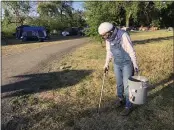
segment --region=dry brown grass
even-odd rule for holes
[[[20,41],[18,41],[14,40],[14,42],[16,42],[19,44],[13,44],[13,41],[12,39],[11,44],[12,45],[4,46],[1,47],[2,49],[1,48],[2,52],[2,56],[7,56],[19,53],[30,50],[35,49],[42,47],[48,46],[56,44],[58,44],[70,41],[71,40],[59,41],[48,41],[50,40],[43,42],[32,42],[20,43]]]
[[[68,65],[68,71],[62,77],[64,81],[62,83],[66,83],[66,77],[70,77],[69,80],[77,79],[79,82],[72,85],[70,84],[66,87],[59,87],[59,80],[55,80],[61,75],[55,75],[58,77],[53,77],[51,81],[57,89],[35,94],[28,97],[27,98],[34,96],[38,99],[39,104],[32,105],[29,103],[25,107],[25,111],[32,107],[34,110],[30,113],[20,115],[27,118],[32,125],[29,129],[33,130],[40,129],[72,130],[70,129],[79,130],[110,130],[117,129],[121,130],[130,129],[145,130],[149,129],[151,130],[162,129],[169,130],[173,128],[172,105],[172,86],[171,77],[173,70],[173,39],[170,38],[158,40],[159,37],[168,37],[172,36],[172,33],[161,31],[156,31],[154,32],[146,32],[136,33],[131,35],[132,40],[146,40],[150,38],[156,38],[156,40],[148,40],[148,43],[142,42],[146,44],[136,44],[135,49],[137,54],[139,69],[140,67],[140,74],[147,77],[154,88],[149,91],[148,102],[144,105],[138,107],[127,117],[120,117],[119,112],[123,109],[115,109],[114,102],[116,98],[115,93],[115,81],[112,63],[110,66],[110,70],[105,83],[101,111],[100,115],[97,114],[97,110],[99,99],[103,73],[103,67],[105,60],[105,48],[102,48],[100,44],[94,43],[90,43],[83,47],[78,49],[78,51],[66,56],[63,60],[50,63],[48,68],[44,70],[50,73],[53,72],[61,72],[63,65],[65,69]],[[77,77],[70,72],[73,70],[93,70],[93,72],[82,78]],[[79,74],[83,76],[83,73]],[[19,101],[21,100],[17,99],[15,100]]]

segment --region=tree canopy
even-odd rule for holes
[[[91,36],[97,36],[98,34],[97,29],[100,23],[106,21],[114,23],[118,26],[125,26],[127,27],[132,26],[136,27],[141,26],[150,26],[165,27],[172,26],[174,22],[172,22],[174,18],[174,2],[151,1],[130,1],[126,2],[121,1],[103,2],[94,1],[92,2],[86,1],[85,4],[85,11],[86,21],[90,28],[89,29],[87,33]]]
[[[167,1],[169,2],[163,1],[122,1],[84,1],[84,11],[79,10],[75,10],[72,5],[74,3],[71,1],[37,1],[33,4],[37,5],[37,9],[35,10],[38,16],[32,15],[31,9],[33,6],[30,1],[2,1],[2,7],[4,11],[4,15],[1,21],[2,25],[2,31],[8,33],[14,33],[16,27],[24,24],[40,26],[44,26],[51,31],[54,30],[62,30],[68,27],[83,27],[87,26],[89,27],[85,34],[92,36],[97,36],[98,34],[97,29],[100,23],[106,21],[111,22],[118,26],[128,26],[126,27],[132,26],[136,27],[143,26],[156,26],[161,28],[166,27],[173,26],[174,20],[174,1]]]

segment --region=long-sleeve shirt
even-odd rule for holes
[[[135,70],[136,67],[137,69],[138,67],[136,57],[135,50],[134,50],[132,42],[131,42],[130,38],[127,33],[124,33],[122,36],[122,42],[123,40],[122,45],[122,47],[129,55],[133,64]],[[110,49],[110,45],[109,41],[106,40],[106,57],[105,66],[103,67],[107,67],[109,66],[109,62],[110,62],[113,56],[111,51]]]

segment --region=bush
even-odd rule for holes
[[[13,35],[16,31],[16,25],[13,23],[9,23],[11,24],[6,24],[6,26],[3,26],[2,24],[2,31],[5,37],[10,38],[11,37],[15,37]]]

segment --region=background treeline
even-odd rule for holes
[[[159,28],[165,28],[171,26],[173,26],[174,22],[174,2],[163,2],[155,1],[151,2],[141,1],[131,2],[133,1],[126,2],[120,1],[122,2],[117,1],[116,3],[115,1],[109,2],[103,2],[99,1],[101,2],[85,2],[85,8],[86,12],[85,13],[87,24],[88,24],[90,28],[89,29],[88,34],[92,36],[97,36],[97,28],[101,22],[108,21],[113,23],[118,26],[135,27],[145,26],[149,27],[151,26],[155,26]]]
[[[28,25],[43,26],[51,32],[54,31],[59,32],[68,27],[82,27],[86,26],[86,23],[84,19],[84,12],[80,10],[75,10],[72,6],[73,2],[65,1],[57,1],[43,2],[45,1],[32,2],[32,4],[28,1],[15,1],[11,2],[5,1],[3,2],[2,3],[2,7],[4,11],[4,14],[1,20],[1,24],[2,26],[1,31],[7,36],[12,36],[12,35],[15,31],[16,27],[22,25]],[[37,10],[33,11],[32,12],[32,7],[37,5]]]
[[[4,11],[4,15],[1,18],[1,26],[2,24],[1,30],[6,36],[10,36],[14,33],[17,26],[24,25],[30,25],[43,26],[47,28],[51,32],[55,31],[59,32],[63,30],[68,27],[84,27],[89,26],[88,31],[86,31],[87,35],[93,36],[97,36],[97,28],[100,23],[104,21],[109,21],[119,26],[124,26],[128,27],[130,26],[134,27],[147,26],[154,26],[160,28],[165,28],[173,25],[174,21],[174,1],[167,2],[155,1],[147,2],[149,1],[138,1],[134,2],[130,1],[128,2],[118,1],[106,2],[99,1],[94,2],[84,1],[84,11],[76,10],[72,7],[73,2],[69,1],[52,1],[48,2],[42,1],[33,2],[27,1],[15,1],[11,2],[7,1],[2,2],[2,7]],[[36,10],[32,11],[32,7],[37,5]],[[36,15],[33,14],[38,14]]]

